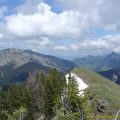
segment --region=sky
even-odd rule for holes
[[[13,48],[26,49],[30,49],[39,53],[53,55],[62,58],[68,59],[72,59],[88,55],[98,55],[110,53],[111,51],[120,52],[120,0],[0,0],[0,49]]]

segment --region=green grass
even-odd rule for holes
[[[97,100],[102,99],[104,99],[108,101],[109,103],[109,114],[115,114],[120,108],[120,85],[118,85],[96,73],[90,70],[81,68],[77,68],[73,69],[73,72],[82,79],[83,79],[85,83],[89,85],[88,90],[87,88],[85,92],[88,93],[89,93],[94,96],[92,101],[93,107],[93,109],[95,109],[95,105]]]

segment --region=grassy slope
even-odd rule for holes
[[[109,114],[113,114],[117,112],[120,108],[120,86],[107,79],[96,73],[92,71],[86,69],[80,68],[77,68],[73,69],[73,72],[77,75],[84,80],[85,83],[89,85],[89,88],[85,90],[87,91],[85,92],[88,92],[93,95],[94,95],[92,102],[93,106],[93,109],[95,109],[95,104],[98,99],[106,99],[109,103],[110,107],[109,108]]]

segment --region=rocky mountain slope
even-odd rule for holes
[[[55,68],[62,72],[62,71],[66,71],[75,66],[75,64],[67,60],[62,59],[52,56],[48,55],[44,55],[39,53],[34,52],[30,50],[13,49],[12,49],[7,49],[0,51],[0,66],[4,66],[12,63],[14,65],[14,69],[15,68],[19,67],[25,64],[30,62],[34,62],[42,64],[44,66],[48,67]]]
[[[75,66],[76,66],[73,62],[48,55],[44,55],[39,53],[34,52],[30,50],[12,49],[7,49],[0,51],[0,85],[3,85],[1,86],[11,83],[16,83],[18,84],[24,82],[28,76],[29,72],[35,72],[37,70],[41,70],[45,72],[46,72],[51,68],[55,68],[61,72],[64,72],[69,70]]]
[[[95,56],[90,55],[82,58],[78,58],[73,60],[74,63],[79,66],[82,67],[88,68],[96,71],[103,71],[115,68],[120,68],[120,55],[117,53],[113,52],[107,55]]]

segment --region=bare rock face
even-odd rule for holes
[[[103,113],[107,112],[107,111],[109,107],[108,101],[107,101],[103,99],[104,100],[98,100],[97,107],[98,112]]]
[[[70,70],[72,67],[76,66],[73,62],[66,60],[58,58],[53,56],[40,54],[41,53],[34,52],[30,50],[24,50],[18,49],[12,48],[14,49],[9,49],[1,50],[0,53],[0,66],[4,66],[9,64],[13,64],[15,68],[19,67],[27,63],[32,62],[36,62],[42,64],[44,66],[48,67],[55,68],[62,72]]]
[[[24,50],[16,49],[7,49],[0,51],[0,66],[4,66],[8,64],[14,64],[15,69],[16,68],[20,66],[25,64],[26,63],[30,62],[31,61],[29,56],[28,55],[24,53]]]

